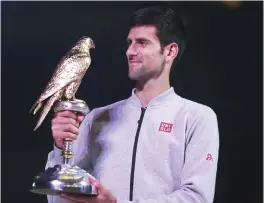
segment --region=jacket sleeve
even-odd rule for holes
[[[217,118],[214,112],[210,108],[206,108],[196,114],[195,118],[189,128],[187,132],[184,164],[182,172],[181,183],[180,189],[176,190],[170,194],[162,195],[152,199],[143,199],[139,198],[132,201],[134,203],[204,203],[213,203],[215,190],[215,186],[217,167],[218,160],[219,140],[219,136]],[[131,203],[131,201],[118,199],[116,203]]]
[[[93,119],[94,111],[92,111],[88,114],[87,114],[80,126],[79,130],[79,134],[77,138],[73,143],[73,154],[74,154],[72,162],[80,167],[84,165],[88,165],[88,163],[83,162],[87,162],[88,146],[88,136],[90,129],[91,120]],[[61,151],[54,143],[53,147],[53,151],[49,152],[47,160],[45,169],[52,167],[57,164],[61,165],[62,163]],[[69,203],[70,201],[64,199],[57,196],[47,195],[48,203]]]

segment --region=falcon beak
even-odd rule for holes
[[[94,49],[95,49],[95,45],[93,41],[91,41],[90,47]]]

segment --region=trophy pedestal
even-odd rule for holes
[[[60,193],[64,193],[80,195],[94,196],[97,195],[96,189],[89,181],[89,175],[86,171],[82,169],[77,166],[73,166],[68,164],[63,164],[61,165],[56,165],[53,167],[47,169],[42,173],[35,177],[32,187],[31,192],[44,195],[59,195]]]
[[[89,182],[89,176],[91,175],[84,170],[74,164],[70,164],[70,161],[73,156],[73,151],[72,140],[65,139],[63,143],[63,147],[61,155],[63,160],[63,164],[54,166],[47,169],[35,177],[32,187],[31,192],[44,195],[59,195],[60,193],[64,193],[80,195],[93,196],[97,195],[97,191],[95,187]],[[59,101],[55,104],[54,109],[55,112],[67,110],[81,113],[85,115],[90,111],[86,103],[82,100],[75,99],[73,100]]]

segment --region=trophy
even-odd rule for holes
[[[34,130],[36,130],[41,124],[51,108],[56,112],[67,110],[86,115],[90,111],[88,106],[84,101],[75,98],[75,94],[80,85],[81,81],[90,65],[91,61],[90,53],[90,49],[95,47],[93,40],[88,37],[83,37],[77,41],[61,60],[58,64],[49,82],[44,91],[40,96],[31,109],[30,112],[34,109],[34,115],[43,105],[44,100],[49,99],[44,106],[37,124]],[[63,142],[63,147],[61,155],[63,161],[61,165],[59,164],[49,168],[35,176],[32,187],[30,191],[34,193],[45,195],[57,195],[61,193],[66,193],[92,196],[97,195],[96,189],[89,181],[90,174],[76,165],[72,164],[71,161],[74,155],[73,152],[73,141],[69,139],[65,139]]]

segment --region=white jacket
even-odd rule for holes
[[[217,118],[212,109],[206,106],[183,98],[177,95],[172,87],[170,89],[150,101],[147,107],[143,108],[133,90],[129,98],[104,107],[94,109],[86,116],[80,127],[80,133],[73,146],[74,154],[74,163],[87,171],[102,182],[105,187],[110,190],[120,203],[212,203],[214,198],[215,184],[217,168],[219,143],[219,136]],[[60,152],[54,145],[54,150],[49,153],[46,168],[62,163]],[[49,203],[63,203],[69,202],[57,196],[48,196]]]

